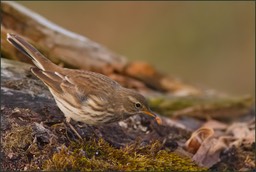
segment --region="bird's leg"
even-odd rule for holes
[[[82,137],[80,135],[72,125],[70,122],[71,122],[71,118],[70,117],[66,117],[66,122],[74,133],[78,136],[78,138],[82,140]]]

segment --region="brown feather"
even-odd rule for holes
[[[56,65],[49,60],[35,48],[30,44],[25,41],[25,40],[18,36],[13,34],[8,33],[7,36],[7,40],[19,50],[25,55],[32,59],[33,63],[40,69],[42,70],[55,71],[59,71],[59,69],[60,67]]]
[[[64,93],[63,92],[60,86],[60,83],[62,79],[59,76],[59,78],[53,73],[55,72],[44,71],[38,68],[32,67],[34,68],[31,68],[32,73],[35,75],[47,85],[47,86],[60,94]]]

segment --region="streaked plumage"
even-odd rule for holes
[[[36,49],[19,36],[12,34],[7,34],[7,40],[23,53],[32,59],[32,60],[37,67],[30,68],[33,74],[43,81],[46,86],[48,87],[61,111],[63,112],[66,118],[70,118],[87,124],[98,125],[118,121],[137,114],[146,114],[155,117],[157,116],[151,112],[144,97],[135,91],[125,88],[113,80],[104,75],[88,71],[61,68],[50,61],[46,58]],[[160,118],[157,117],[158,123]]]

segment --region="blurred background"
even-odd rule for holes
[[[87,1],[81,2],[39,2],[19,2],[19,3],[42,15],[51,21],[69,30],[85,36],[92,40],[97,42],[117,53],[125,56],[131,60],[145,61],[155,66],[158,70],[180,78],[184,81],[206,88],[211,88],[234,95],[254,94],[255,72],[255,2],[251,1],[245,2],[240,1],[220,2],[213,1],[203,2],[176,2],[172,1],[166,2],[134,2],[125,1],[121,2]]]

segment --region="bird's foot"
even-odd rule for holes
[[[70,118],[66,118],[66,122],[73,132],[76,134],[78,138],[82,140],[82,137],[81,136],[74,127],[71,123],[71,119]]]

